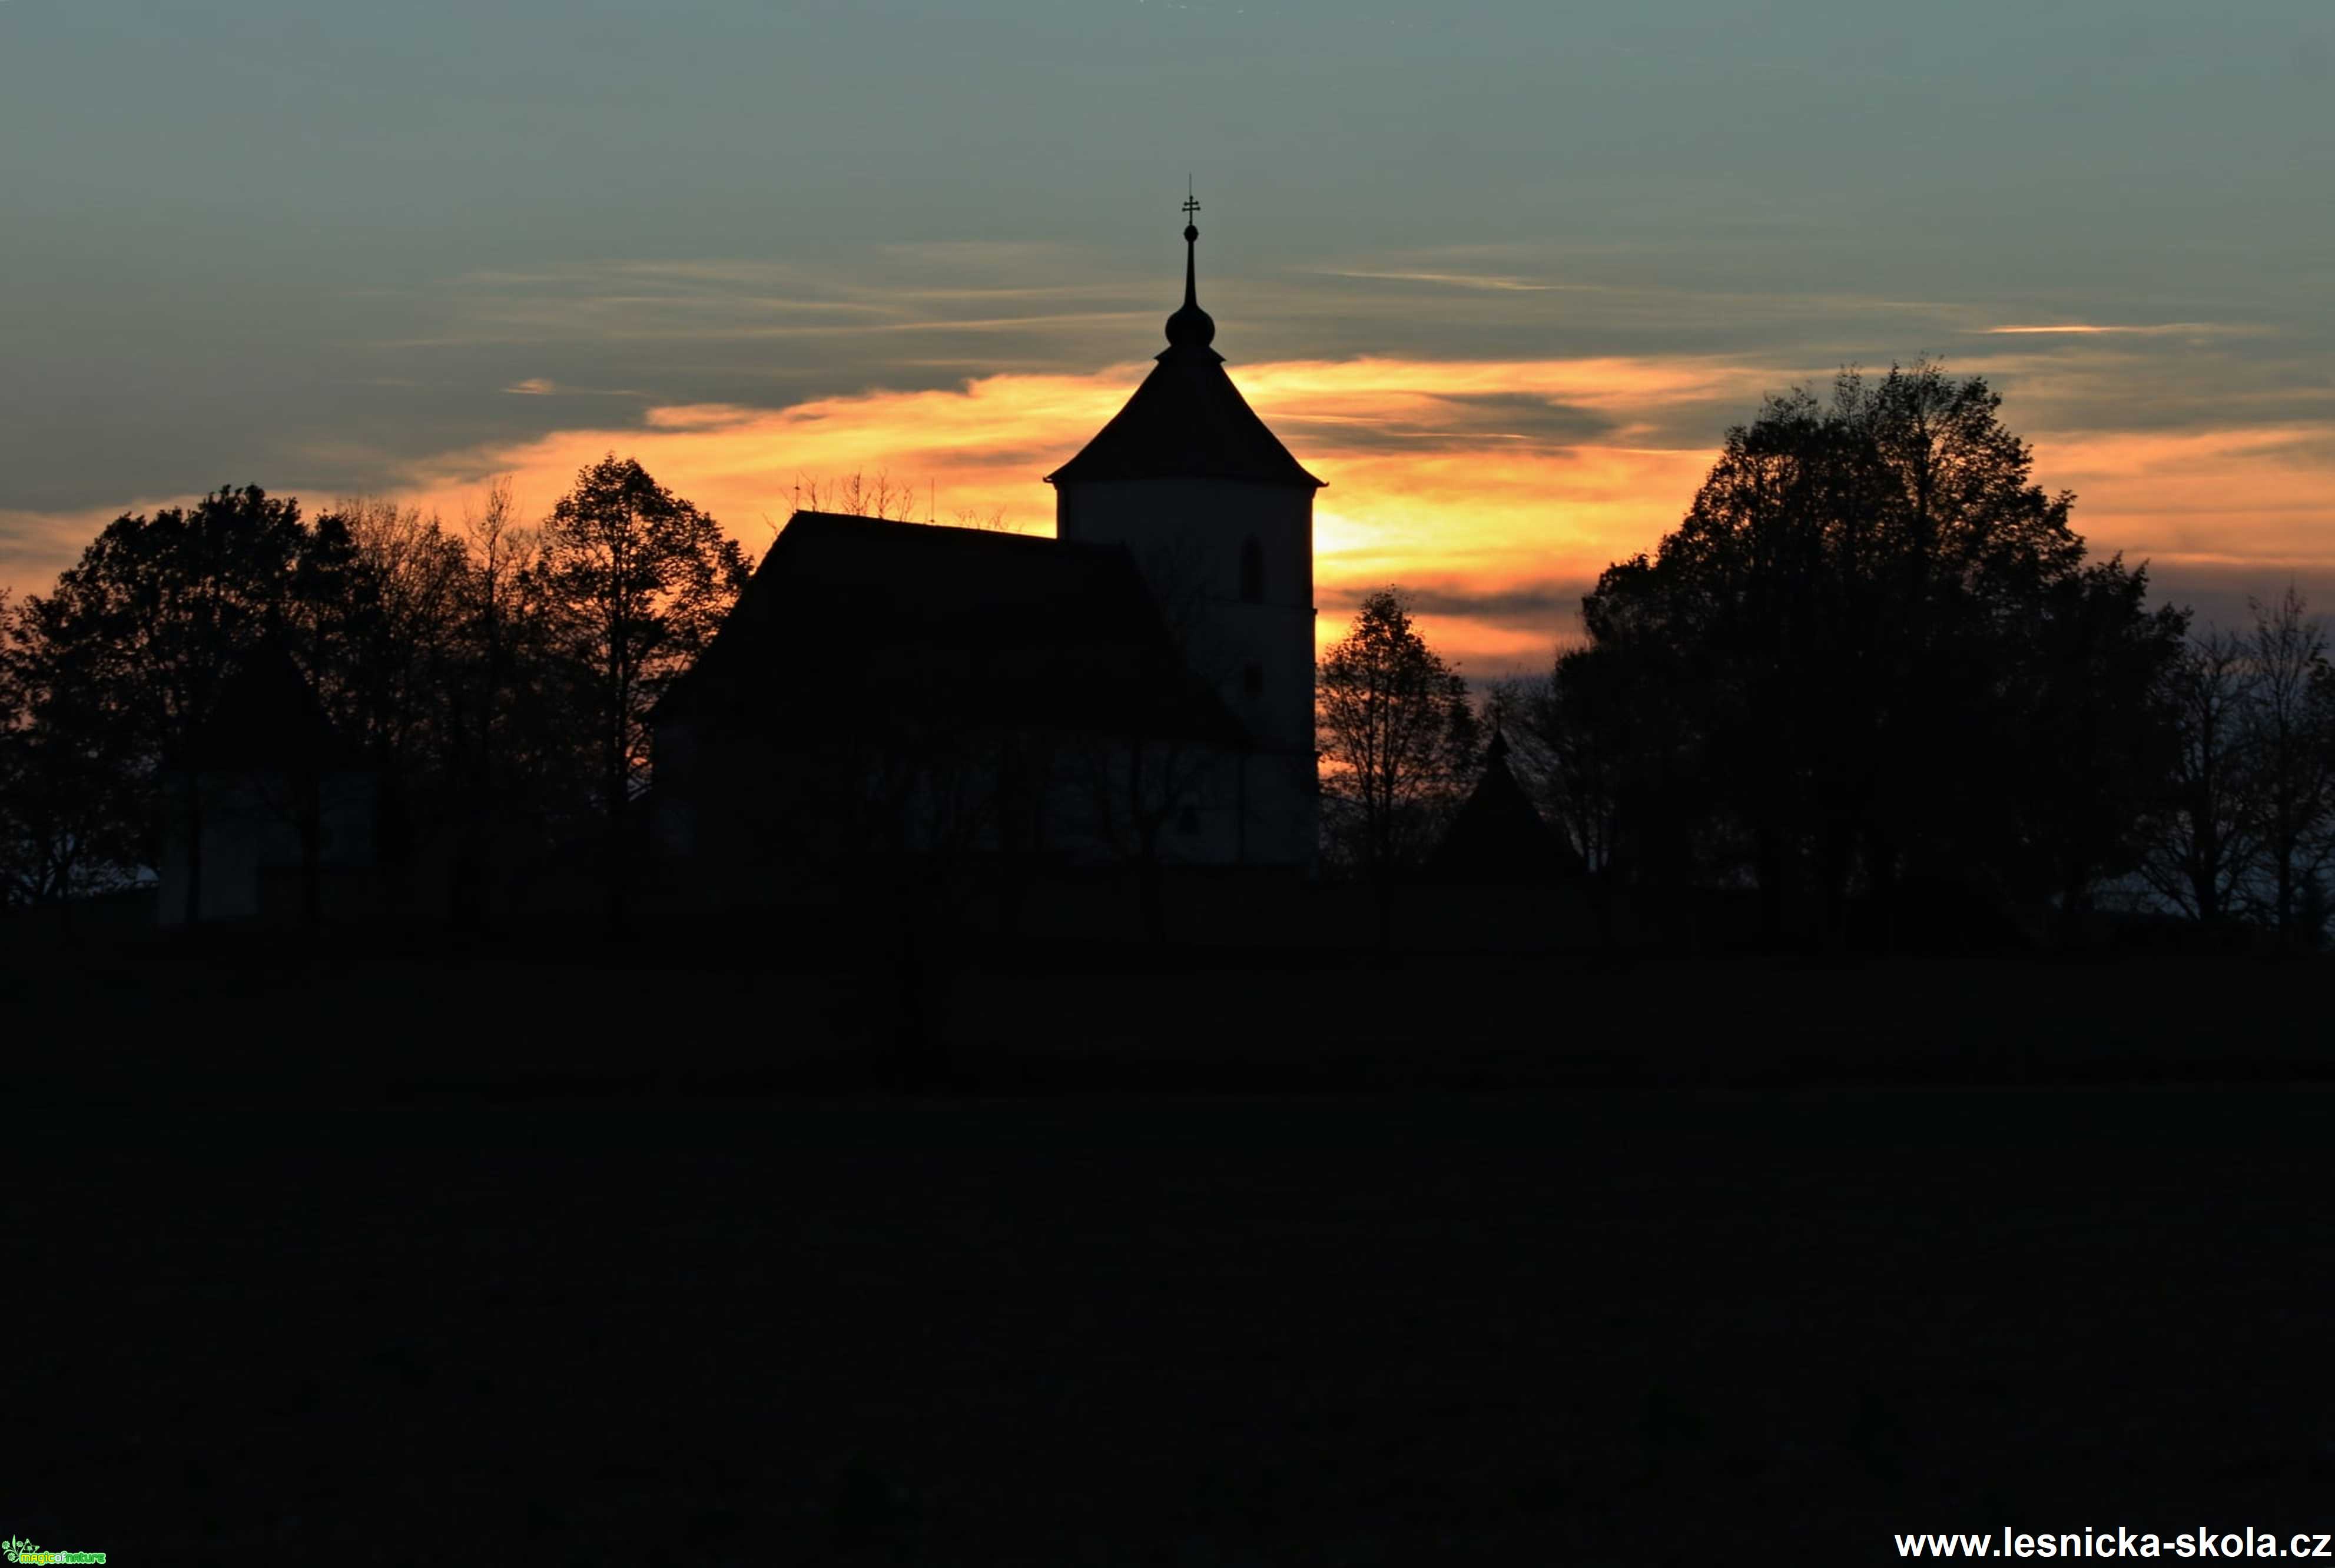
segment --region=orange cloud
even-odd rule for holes
[[[2323,424],[2274,424],[2243,429],[2139,433],[2113,431],[2076,433],[2037,443],[2037,474],[2045,484],[2076,490],[2078,526],[2098,549],[2117,549],[2165,565],[2258,565],[2268,570],[2335,568],[2335,431]]]

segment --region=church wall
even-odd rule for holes
[[[1314,828],[1314,622],[1311,489],[1197,478],[1058,485],[1057,533],[1065,539],[1128,547],[1194,668],[1209,681],[1272,758],[1253,758],[1248,772],[1250,841],[1245,854],[1224,857],[1258,859],[1257,828],[1272,845],[1263,857],[1273,863],[1312,863]],[[1243,552],[1254,538],[1264,567],[1257,601],[1244,598]],[[1237,795],[1236,782],[1215,792]]]
[[[1018,733],[1009,746],[985,745],[929,777],[862,756],[865,779],[837,778],[826,769],[854,766],[850,750],[804,753],[751,733],[689,734],[676,723],[658,730],[659,774],[652,798],[653,835],[668,866],[706,896],[750,902],[779,894],[803,873],[799,857],[823,846],[1028,857],[1031,863],[1076,869],[1139,864],[1150,826],[1149,852],[1162,866],[1303,867],[1311,862],[1313,805],[1293,758],[1103,733]],[[858,817],[849,801],[897,800],[897,821]],[[839,807],[850,819],[829,824],[823,814]]]
[[[1162,864],[1203,866],[1267,866],[1305,869],[1313,865],[1315,805],[1311,788],[1310,760],[1278,753],[1148,740],[1140,745],[1119,736],[1098,736],[1067,741],[1057,756],[1046,819],[1051,826],[1050,850],[1076,865],[1132,862],[1142,853],[1138,818],[1157,824],[1150,851]]]

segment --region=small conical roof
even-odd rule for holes
[[[1497,728],[1487,750],[1485,771],[1475,789],[1455,814],[1443,840],[1429,861],[1431,871],[1472,883],[1533,883],[1547,881],[1581,871],[1580,857],[1541,817],[1512,771],[1507,760],[1509,747]]]
[[[331,722],[309,682],[286,651],[272,644],[246,653],[224,678],[204,723],[195,731],[183,758],[203,770],[246,771],[346,768],[359,765],[358,754]]]

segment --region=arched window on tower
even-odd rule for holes
[[[1264,597],[1263,549],[1257,539],[1252,536],[1243,546],[1240,560],[1240,599],[1246,603],[1260,603]]]

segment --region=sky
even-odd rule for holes
[[[1770,392],[1927,354],[1988,381],[2095,550],[2149,562],[2157,594],[2224,624],[2291,580],[2335,610],[2335,8],[2236,0],[1985,0],[1920,8],[1832,0],[1634,0],[1633,5],[1334,0],[412,1],[0,0],[0,586],[39,592],[108,518],[252,482],[316,508],[356,493],[404,497],[456,522],[499,473],[538,516],[592,459],[629,452],[759,553],[806,481],[878,471],[924,491],[942,521],[971,510],[1051,532],[1053,495],[1042,482],[1132,392],[1179,296],[1186,177],[1199,193],[1201,293],[1235,382],[1325,489],[1317,501],[1317,596],[1325,638],[1376,585],[1404,585],[1435,643],[1478,677],[1545,667],[1602,566],[1652,547],[1681,515],[1724,435]]]

